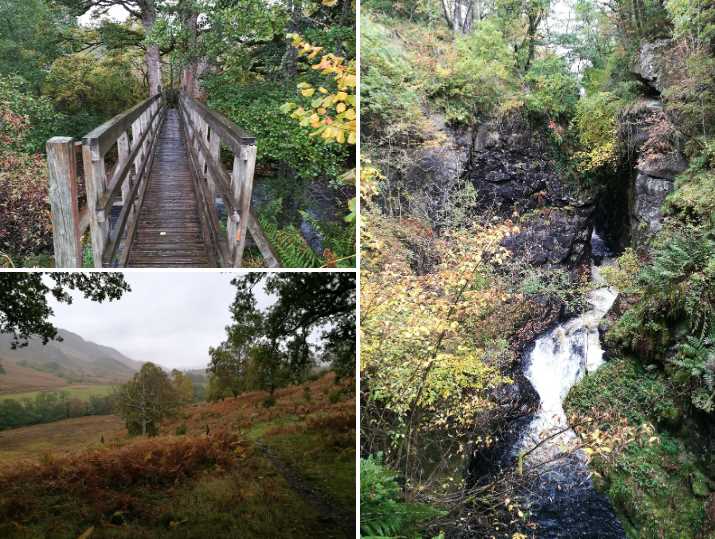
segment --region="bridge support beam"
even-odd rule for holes
[[[74,138],[69,137],[53,137],[46,144],[47,153],[49,188],[49,198],[51,209],[55,263],[55,267],[68,268],[82,267],[82,256],[80,214],[78,204],[77,162]]]

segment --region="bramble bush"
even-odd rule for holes
[[[37,100],[21,93],[21,81],[17,79],[0,79],[0,252],[12,259],[21,258],[50,249],[52,240],[50,214],[47,196],[47,174],[45,161],[40,154],[29,154],[22,151],[34,149],[46,135],[42,129],[33,129],[31,121],[43,122],[43,118],[53,118],[51,106],[44,99]]]

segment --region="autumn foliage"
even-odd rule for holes
[[[0,94],[0,253],[11,258],[22,257],[50,248],[52,243],[50,213],[47,194],[47,173],[45,159],[39,154],[29,155],[15,149],[30,129],[27,117],[13,112]],[[0,264],[7,265],[7,258]]]
[[[0,468],[0,488],[6,492],[15,485],[30,482],[35,485],[72,490],[79,492],[110,488],[115,489],[138,485],[157,485],[173,483],[183,477],[187,477],[206,467],[217,465],[229,466],[244,447],[236,435],[223,432],[218,432],[209,437],[160,437],[139,441],[123,447],[112,447],[48,458],[43,462],[13,463],[12,467]]]

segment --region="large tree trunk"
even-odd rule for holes
[[[148,74],[149,90],[149,95],[153,96],[161,92],[161,84],[160,51],[158,45],[148,45],[145,54],[145,60]],[[146,35],[150,33],[155,23],[157,15],[156,11],[156,7],[153,2],[146,2],[146,7],[142,12],[142,22]]]
[[[190,62],[182,69],[181,84],[182,91],[195,98],[200,98],[202,94],[200,83],[200,78],[208,67],[208,63],[206,59],[198,55],[198,13],[193,11],[184,16],[184,24],[189,34]]]

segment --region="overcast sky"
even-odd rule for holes
[[[111,6],[107,13],[108,14],[102,18],[108,18],[116,22],[120,22],[126,20],[128,13],[122,6]],[[94,14],[97,9],[92,9],[77,19],[80,25],[86,26],[90,26],[95,23]]]
[[[140,361],[152,361],[168,368],[204,368],[208,362],[208,347],[218,345],[225,337],[225,326],[230,323],[229,307],[235,295],[235,288],[229,284],[235,274],[198,272],[170,272],[166,273],[146,272],[124,272],[125,279],[133,289],[118,301],[99,303],[84,299],[81,294],[73,293],[74,300],[71,305],[59,304],[50,296],[50,302],[55,314],[52,321],[56,326],[77,333],[87,340],[115,348],[132,359]],[[267,307],[273,300],[261,290],[257,290],[258,307]]]

